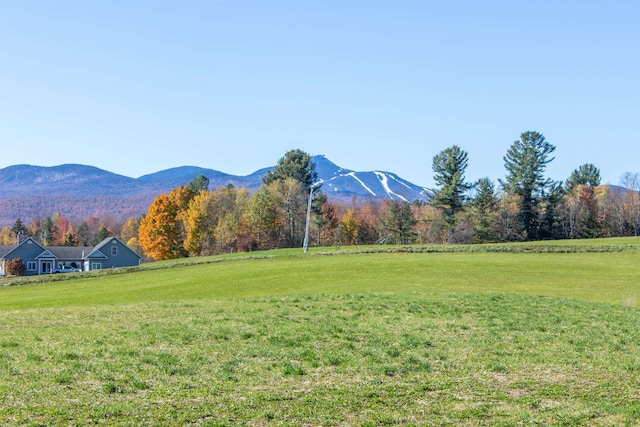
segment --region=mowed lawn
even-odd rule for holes
[[[315,250],[310,254],[288,251],[209,259],[207,264],[165,268],[159,263],[137,272],[0,288],[0,425],[310,425],[469,425],[628,425],[640,425],[640,254],[633,244],[620,251],[560,253],[462,252],[445,253]]]

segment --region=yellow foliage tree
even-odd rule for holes
[[[0,245],[8,246],[17,244],[17,237],[16,235],[9,226],[6,226],[1,229],[0,230]]]
[[[140,244],[137,238],[133,237],[126,242],[127,246],[140,255],[144,258],[145,256],[145,252],[141,245]]]
[[[196,255],[238,251],[237,243],[243,230],[243,217],[246,211],[250,196],[248,190],[244,189],[239,190],[229,185],[210,192],[202,191],[193,198],[185,215],[185,228],[186,232],[185,247],[188,251]]]
[[[125,223],[122,227],[122,229],[120,233],[120,237],[122,241],[127,242],[134,238],[138,240],[139,220],[131,216]]]
[[[342,220],[342,226],[343,236],[346,244],[352,244],[357,243],[358,239],[358,226],[354,209],[348,209],[344,216]]]
[[[204,252],[208,252],[212,246],[214,237],[211,232],[211,223],[213,219],[210,215],[212,211],[210,208],[214,192],[202,191],[191,200],[188,210],[185,215],[185,229],[186,235],[184,245],[185,249],[191,253],[198,256]]]

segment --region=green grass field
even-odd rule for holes
[[[636,238],[520,245],[327,248],[304,254],[298,249],[154,263],[135,269],[29,279],[2,279],[0,299],[0,425],[154,425],[158,426],[279,425],[323,426],[432,425],[492,426],[497,425],[640,426],[640,240]]]

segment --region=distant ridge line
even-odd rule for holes
[[[196,166],[180,166],[133,178],[118,174],[89,165],[75,164],[66,164],[55,166],[37,166],[22,164],[0,168],[0,226],[11,225],[18,217],[26,223],[33,218],[53,215],[57,212],[70,219],[83,220],[92,217],[108,217],[120,221],[146,213],[149,206],[157,196],[181,185],[186,185],[197,176],[204,175],[210,180],[210,190],[229,184],[255,192],[262,183],[262,178],[272,167],[263,168],[243,177]],[[322,190],[333,201],[369,200],[428,201],[425,188],[406,181],[394,173],[377,171],[358,172],[338,166],[321,154],[313,157],[319,182],[323,183]]]

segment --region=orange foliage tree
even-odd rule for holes
[[[146,254],[156,260],[164,260],[185,257],[189,254],[184,247],[184,216],[190,201],[194,196],[193,190],[186,186],[173,189],[169,195],[163,194],[157,197],[150,207],[147,215],[140,221],[139,232],[139,242]]]

